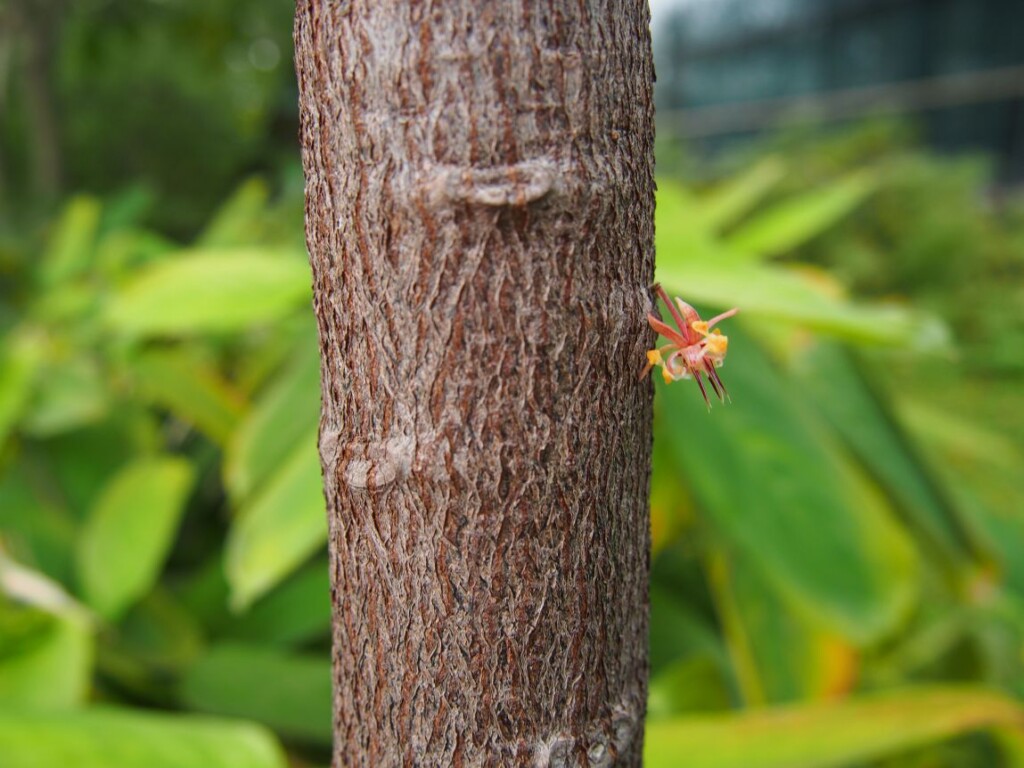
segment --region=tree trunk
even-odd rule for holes
[[[320,447],[329,512],[333,594],[335,766],[640,765],[646,693],[647,595],[651,385],[637,380],[652,338],[645,321],[653,272],[653,156],[652,67],[646,2],[619,0],[434,0],[299,0],[295,33],[307,199],[306,222],[322,354],[323,407]]]

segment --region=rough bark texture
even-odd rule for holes
[[[419,2],[299,0],[295,45],[307,190],[307,230],[323,361],[323,413],[320,446],[329,511],[333,593],[335,766],[639,765],[646,690],[648,523],[651,387],[638,379],[651,338],[644,321],[653,273],[653,157],[652,72],[647,5],[643,0],[441,0]]]

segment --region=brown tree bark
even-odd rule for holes
[[[320,445],[329,512],[333,594],[335,766],[639,765],[646,693],[647,595],[651,386],[637,380],[652,338],[645,321],[653,272],[653,156],[652,71],[647,4],[642,0],[433,0],[299,0],[295,35],[307,193],[306,223],[323,362],[323,412]]]

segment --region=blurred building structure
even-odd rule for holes
[[[1024,182],[1024,0],[679,0],[657,4],[654,28],[659,136],[685,139],[708,151],[795,121],[843,122],[879,115],[907,115],[917,121],[928,144],[942,151],[982,150],[994,156],[1001,180]]]

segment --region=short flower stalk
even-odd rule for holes
[[[705,375],[711,388],[720,401],[724,402],[729,395],[717,371],[722,365],[728,348],[728,337],[714,326],[721,321],[736,314],[739,309],[733,308],[704,322],[693,307],[676,296],[674,304],[660,284],[654,284],[654,289],[669,311],[678,328],[673,327],[653,314],[648,314],[648,322],[653,329],[670,343],[647,352],[647,364],[641,375],[641,380],[656,366],[661,368],[662,375],[666,383],[693,378],[697,383],[709,409],[712,405],[703,380]]]

